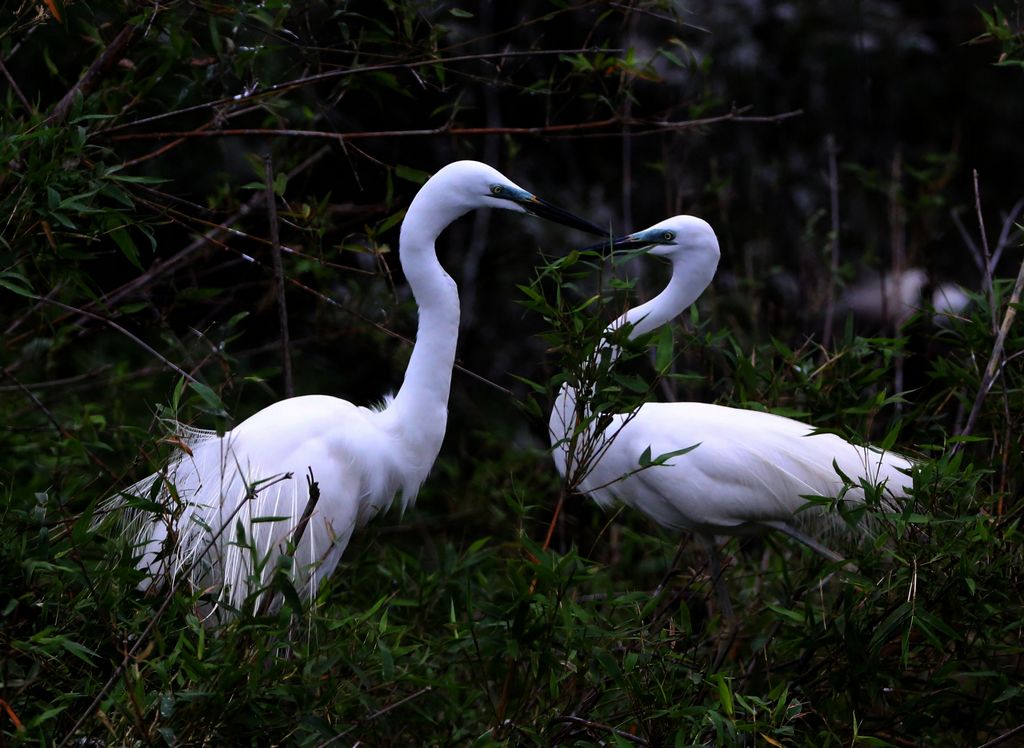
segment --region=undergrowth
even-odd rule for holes
[[[747,66],[717,12],[754,13],[746,3],[703,8],[711,35],[671,3],[536,3],[349,3],[21,3],[0,38],[5,79],[0,126],[0,665],[0,745],[999,745],[1010,745],[1024,725],[1024,545],[1021,528],[1024,327],[1019,323],[1020,207],[1006,191],[1016,172],[1011,138],[991,138],[1009,173],[973,179],[958,154],[900,140],[875,163],[852,132],[828,183],[821,183],[824,100],[829,120],[861,116],[860,101],[834,102],[832,79],[775,64],[751,31]],[[456,372],[447,444],[412,512],[381,516],[354,536],[338,570],[311,604],[288,597],[276,613],[246,612],[214,628],[200,621],[205,590],[138,589],[142,576],[115,521],[93,522],[100,501],[161,465],[178,446],[161,429],[165,416],[221,430],[285,395],[266,199],[276,200],[297,388],[369,403],[400,382],[416,313],[395,265],[397,226],[415,188],[445,161],[482,158],[556,202],[619,227],[634,185],[646,185],[643,209],[703,215],[719,232],[725,251],[718,279],[685,318],[628,348],[621,370],[596,372],[608,407],[686,398],[773,411],[906,453],[917,460],[914,494],[898,512],[876,512],[872,535],[835,539],[850,565],[829,564],[783,537],[728,541],[727,582],[742,623],[720,666],[713,667],[723,631],[702,549],[628,511],[606,513],[565,488],[551,463],[546,424],[551,399],[622,309],[657,290],[661,269],[643,258],[613,266],[593,251],[567,253],[567,237],[478,216],[449,230],[440,258],[475,301],[459,355],[476,379]],[[834,303],[862,268],[925,259],[957,271],[971,303],[937,326],[925,301],[900,325],[871,326],[840,313],[827,331],[815,308]],[[819,18],[804,8],[787,28],[796,39],[827,40],[829,70],[860,92],[864,63],[883,65],[896,86],[901,60],[927,59],[941,88],[943,54],[906,41],[933,28],[914,15]],[[812,91],[800,129],[783,110],[761,111],[771,128],[728,100],[752,78],[768,91]],[[1020,75],[1019,9],[983,11],[974,45],[999,42],[999,73]],[[995,133],[1007,96],[977,92]],[[869,56],[865,26],[897,59]],[[831,197],[851,217],[827,227]],[[963,125],[979,150],[991,133]],[[83,70],[110,53],[86,86]]]

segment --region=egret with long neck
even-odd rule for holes
[[[909,458],[868,446],[857,446],[833,434],[818,433],[808,424],[764,412],[694,402],[644,403],[634,412],[595,417],[587,403],[593,393],[579,392],[565,384],[557,398],[548,423],[555,464],[572,489],[587,494],[605,508],[618,500],[642,512],[662,526],[694,532],[706,543],[711,554],[712,569],[723,610],[732,619],[731,605],[720,581],[720,562],[713,541],[715,535],[746,535],[781,530],[835,562],[843,559],[796,526],[821,515],[821,509],[808,507],[808,497],[842,497],[845,502],[864,503],[863,481],[879,488],[889,508],[912,487]],[[718,240],[709,223],[692,216],[675,216],[645,230],[611,241],[614,248],[638,248],[671,261],[672,275],[665,289],[651,300],[626,312],[609,326],[595,355],[618,353],[608,341],[615,330],[627,324],[629,338],[649,333],[670,321],[696,301],[713,279],[720,257]]]
[[[120,508],[129,498],[155,499],[163,511],[133,507],[128,522],[139,552],[138,567],[148,574],[143,586],[185,574],[195,588],[215,590],[215,604],[229,615],[250,600],[258,609],[271,598],[263,598],[282,554],[291,553],[290,579],[300,594],[313,598],[321,582],[333,573],[354,529],[397,501],[403,509],[412,503],[439,453],[446,428],[448,400],[459,328],[460,308],[457,286],[438,261],[434,241],[450,223],[474,208],[494,207],[533,214],[591,233],[602,233],[598,227],[539,199],[490,167],[470,160],[448,164],[425,183],[410,204],[400,231],[400,262],[420,312],[416,340],[401,389],[377,407],[364,407],[327,395],[299,396],[271,404],[220,437],[215,432],[180,428],[183,450],[166,468],[121,492],[106,508]]]

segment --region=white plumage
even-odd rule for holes
[[[456,284],[441,267],[433,245],[438,235],[453,221],[475,207],[496,207],[531,213],[596,234],[601,229],[536,198],[490,167],[477,162],[463,161],[448,165],[431,178],[416,195],[407,212],[400,233],[400,261],[420,311],[417,338],[401,389],[377,408],[361,407],[334,397],[313,394],[280,401],[255,414],[221,437],[212,432],[183,428],[178,435],[186,448],[166,469],[135,484],[107,503],[106,509],[119,509],[128,497],[155,498],[165,511],[161,514],[137,509],[128,516],[128,529],[140,554],[137,564],[151,582],[187,574],[193,586],[212,589],[230,612],[242,606],[250,595],[264,591],[281,556],[295,538],[310,496],[307,476],[311,473],[320,494],[301,536],[290,572],[295,589],[309,598],[334,570],[354,530],[399,499],[403,509],[413,502],[440,449],[446,426],[448,400],[461,312]]]
[[[841,497],[847,502],[864,503],[861,479],[881,487],[888,504],[911,489],[910,460],[898,454],[852,444],[834,434],[820,433],[805,423],[763,412],[693,402],[645,403],[634,413],[610,415],[598,430],[585,405],[577,415],[577,393],[566,385],[559,394],[549,421],[555,466],[576,488],[606,507],[620,500],[666,527],[689,530],[702,538],[713,552],[713,535],[742,535],[781,529],[829,556],[828,551],[793,526],[822,513],[821,507],[808,508],[806,496]],[[690,216],[674,216],[648,229],[613,241],[615,247],[648,247],[648,253],[665,257],[672,262],[672,276],[666,288],[651,301],[628,311],[608,328],[609,333],[628,322],[631,338],[659,328],[696,301],[715,275],[720,255],[716,234],[704,220]],[[657,465],[657,457],[692,448]],[[610,349],[606,343],[598,348],[598,356]],[[834,466],[852,481],[847,485]]]

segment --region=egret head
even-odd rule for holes
[[[691,262],[698,259],[711,260],[716,264],[720,256],[720,250],[715,232],[707,222],[697,217],[686,215],[679,215],[664,220],[644,230],[611,240],[610,245],[616,249],[646,249],[649,254],[667,257],[675,261]]]
[[[688,266],[700,265],[711,269],[712,274],[720,258],[720,249],[715,232],[707,222],[697,217],[686,215],[678,215],[662,221],[646,229],[623,236],[609,239],[600,244],[587,247],[586,250],[610,249],[617,250],[642,250],[649,254],[666,257],[674,263],[681,263]]]
[[[604,235],[606,231],[595,224],[547,202],[517,185],[495,169],[480,162],[466,160],[451,163],[440,170],[429,181],[445,189],[446,195],[456,209],[465,212],[476,208],[487,207],[501,208],[527,213],[596,235]]]

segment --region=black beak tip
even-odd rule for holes
[[[608,236],[608,230],[590,221],[538,198],[534,198],[530,202],[522,204],[529,212],[539,217],[549,220],[598,236]]]
[[[649,242],[638,241],[630,236],[611,237],[605,232],[605,241],[579,249],[582,252],[600,252],[608,250],[624,250],[641,248],[649,245]]]

